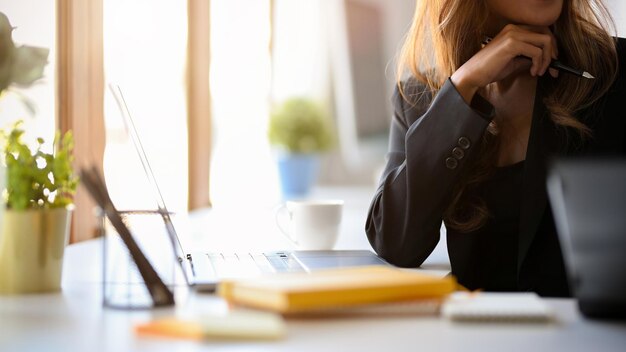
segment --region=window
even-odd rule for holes
[[[270,0],[219,0],[211,2],[211,86],[213,105],[214,145],[211,169],[211,194],[212,202],[215,207],[248,205],[252,203],[259,205],[275,204],[279,197],[277,175],[266,135],[269,112],[269,103],[271,68],[270,61]]]
[[[187,206],[187,123],[185,89],[185,74],[187,31],[187,9],[185,1],[158,0],[106,0],[104,4],[104,62],[106,83],[115,82],[121,87],[168,208],[177,211],[185,211]],[[121,116],[114,99],[107,87],[105,94],[105,117],[107,141],[104,163],[105,175],[112,199],[120,209],[152,209],[156,207],[155,200],[131,141],[126,134]]]

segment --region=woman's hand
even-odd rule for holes
[[[529,69],[532,76],[542,76],[548,69],[552,59],[556,59],[558,54],[556,40],[554,36],[547,27],[541,28],[509,24],[502,29],[500,33],[456,71],[451,77],[452,82],[468,104],[470,103],[477,90],[493,82],[499,81],[516,72]],[[559,74],[557,70],[550,69],[550,74],[555,77]]]

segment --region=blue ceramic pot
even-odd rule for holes
[[[279,174],[282,194],[285,199],[294,198],[300,198],[305,196],[309,193],[317,178],[319,170],[319,155],[315,154],[282,153],[277,156]]]

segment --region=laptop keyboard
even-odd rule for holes
[[[239,277],[252,276],[261,273],[292,272],[305,271],[299,262],[294,259],[287,253],[278,252],[276,253],[261,253],[257,254],[251,253],[208,253],[206,254],[211,264],[214,277]]]

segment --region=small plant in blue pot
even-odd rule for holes
[[[320,155],[334,146],[333,128],[330,119],[323,109],[312,100],[304,98],[293,98],[284,102],[274,110],[270,118],[269,129],[268,133],[270,142],[276,149],[277,160],[282,192],[285,199],[305,197],[310,191],[316,180],[319,171]]]

